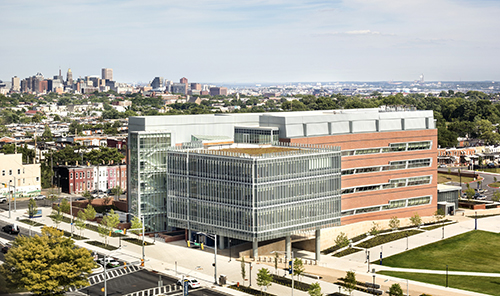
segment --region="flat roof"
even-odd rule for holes
[[[297,148],[281,147],[277,147],[273,146],[271,147],[267,147],[245,148],[232,148],[220,149],[220,151],[235,153],[246,154],[253,156],[256,155],[262,155],[272,153],[277,153],[288,152],[292,151],[297,152],[302,149]]]

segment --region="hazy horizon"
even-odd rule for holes
[[[415,81],[423,73],[426,81],[500,81],[498,50],[500,43],[496,30],[500,25],[500,1],[482,0],[411,0],[403,1],[381,0],[334,0],[330,1],[282,0],[238,1],[220,0],[166,1],[162,0],[128,1],[68,1],[56,0],[48,2],[26,0],[0,2],[0,24],[5,28],[0,53],[2,60],[0,79],[7,81],[13,76],[24,78],[40,72],[46,77],[53,77],[61,68],[64,78],[69,67],[75,78],[91,75],[100,75],[101,68],[113,68],[115,81],[145,84],[157,76],[176,81],[183,76],[194,82],[213,81],[217,84],[286,83],[293,81]]]

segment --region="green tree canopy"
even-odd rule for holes
[[[266,268],[260,268],[257,275],[257,285],[262,288],[262,287],[266,287],[266,288],[271,285],[272,281],[272,276],[268,269]]]
[[[53,295],[62,293],[68,290],[70,286],[82,287],[88,285],[87,275],[90,273],[94,265],[93,258],[87,249],[76,247],[71,239],[62,236],[62,232],[49,227],[43,227],[41,236],[37,235],[32,237],[22,236],[18,236],[14,242],[13,246],[5,256],[5,263],[0,266],[0,272],[4,277],[9,285],[15,287],[27,290],[36,294],[47,295]]]
[[[311,284],[308,290],[308,294],[311,296],[322,296],[323,294],[321,292],[321,287],[319,283],[317,282],[312,284]]]
[[[389,295],[392,296],[403,296],[403,292],[401,287],[400,284],[396,283],[392,285],[391,286],[389,290]]]

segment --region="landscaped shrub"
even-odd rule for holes
[[[360,251],[363,249],[355,248],[348,248],[344,250],[334,254],[333,256],[337,257],[341,257],[346,256]]]
[[[115,250],[119,248],[110,245],[106,245],[103,243],[96,241],[87,241],[85,243],[102,248],[104,249],[111,250]]]
[[[262,291],[254,289],[250,287],[240,285],[239,287],[236,285],[230,285],[229,288],[246,293],[252,295],[256,295],[273,296],[277,296],[273,294],[272,294]]]
[[[292,282],[291,278],[288,278],[276,275],[273,275],[273,282],[281,285],[290,287],[292,286]],[[303,291],[308,291],[311,285],[297,280],[294,280],[294,288]]]
[[[421,233],[423,231],[417,230],[408,230],[404,231],[392,233],[377,236],[361,243],[357,245],[357,247],[364,248],[369,248],[390,242],[396,240]]]

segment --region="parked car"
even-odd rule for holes
[[[78,197],[80,198],[76,198],[75,201],[83,201],[87,199],[83,197]]]
[[[201,287],[201,283],[195,279],[189,278],[185,278],[187,279],[183,279],[188,281],[188,287],[192,289]],[[183,286],[182,282],[182,278],[181,280],[178,280],[177,283],[178,286]]]
[[[442,164],[437,167],[439,168],[445,168],[448,166],[444,164]]]
[[[2,231],[3,231],[10,234],[19,234],[19,228],[15,225],[4,225],[6,226],[2,227]]]
[[[490,168],[495,168],[496,167],[495,163],[490,162],[490,163],[487,164],[487,167]]]
[[[106,266],[108,268],[112,268],[119,267],[120,265],[120,263],[114,260],[110,261],[109,261]]]
[[[39,194],[39,195],[32,197],[32,199],[39,200],[43,200],[47,197],[45,195]]]
[[[7,202],[7,198],[5,197],[0,197],[0,203],[6,203]]]
[[[484,195],[478,194],[480,195],[476,195],[474,198],[478,200],[485,200],[486,198],[486,196]]]
[[[5,244],[1,249],[2,253],[6,254],[8,251],[12,246],[9,244]]]

